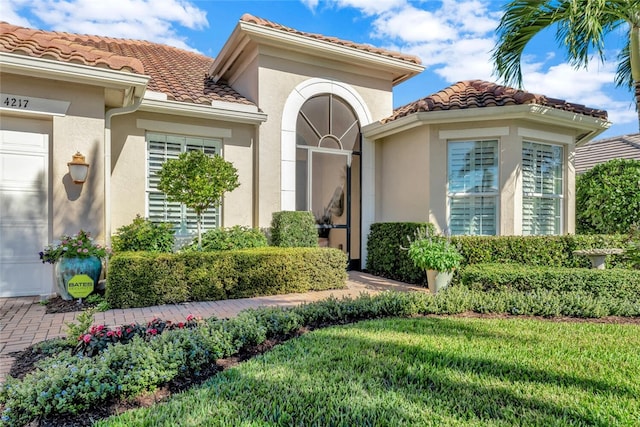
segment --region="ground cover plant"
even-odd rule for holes
[[[273,343],[315,328],[385,317],[455,314],[472,312],[483,313],[500,313],[548,317],[561,316],[589,317],[616,316],[640,316],[640,301],[629,301],[609,296],[591,295],[582,291],[560,293],[543,289],[527,292],[510,290],[482,291],[455,285],[435,295],[419,292],[404,293],[388,292],[373,296],[367,295],[339,300],[334,298],[290,309],[275,308],[244,311],[235,318],[226,320],[209,319],[194,329],[178,329],[147,337],[135,337],[125,344],[106,344],[93,357],[56,351],[36,364],[36,369],[20,379],[9,378],[0,389],[0,409],[2,421],[8,425],[22,425],[39,418],[41,426],[59,425],[62,419],[65,425],[76,426],[95,416],[103,417],[111,413],[104,410],[115,403],[130,400],[150,392],[157,393],[174,384],[196,384],[219,371],[218,360],[246,352],[256,346],[264,349],[266,340]],[[626,321],[639,324],[638,317]],[[70,419],[80,423],[66,423]]]
[[[272,351],[216,376],[200,387],[173,397],[170,401],[147,409],[137,410],[100,422],[98,426],[249,425],[253,426],[324,425],[342,426],[363,425],[408,426],[493,426],[636,425],[640,416],[640,362],[638,325],[564,323],[526,319],[426,318],[376,320],[317,330],[277,347]]]

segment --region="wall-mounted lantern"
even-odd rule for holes
[[[72,161],[67,163],[69,169],[69,173],[74,183],[81,184],[85,182],[87,178],[89,167],[90,166],[86,161],[85,156],[79,152],[75,152],[77,153],[72,156]]]

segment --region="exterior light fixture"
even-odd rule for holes
[[[80,153],[81,152],[77,152],[72,156],[72,161],[67,163],[69,170],[69,174],[75,184],[81,184],[85,182],[87,178],[89,167],[90,166],[86,161],[85,156]]]

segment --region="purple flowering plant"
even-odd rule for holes
[[[63,235],[58,243],[52,244],[45,247],[39,254],[40,258],[43,263],[49,263],[53,264],[62,258],[86,258],[93,256],[103,258],[111,254],[110,248],[94,243],[89,232],[81,230],[76,234],[71,236],[67,235]]]

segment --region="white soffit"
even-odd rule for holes
[[[559,143],[564,144],[570,144],[574,142],[574,138],[569,135],[526,128],[519,127],[517,131],[518,136],[525,138],[530,138],[539,140],[550,141]]]
[[[180,123],[151,120],[141,119],[137,119],[136,124],[137,128],[151,131],[167,133],[174,133],[186,135],[215,138],[231,138],[233,130],[224,128],[216,128],[212,127],[191,125]]]
[[[436,125],[440,124],[463,123],[467,122],[523,119],[545,124],[568,127],[575,130],[594,132],[594,136],[608,128],[611,123],[603,119],[565,111],[550,107],[546,107],[535,104],[528,104],[524,105],[487,107],[451,110],[442,110],[413,113],[387,123],[376,122],[363,127],[363,135],[368,138],[376,140],[419,126],[430,124]]]
[[[251,106],[240,104],[227,102],[215,101],[211,103],[213,105],[194,104],[192,103],[152,99],[145,98],[142,102],[139,111],[144,111],[162,114],[192,117],[241,123],[258,124],[267,120],[267,115],[259,111],[255,106]]]
[[[443,130],[439,131],[439,139],[443,140],[458,139],[480,138],[497,137],[509,135],[509,127],[491,127],[489,128],[474,128],[470,129],[448,130]]]

